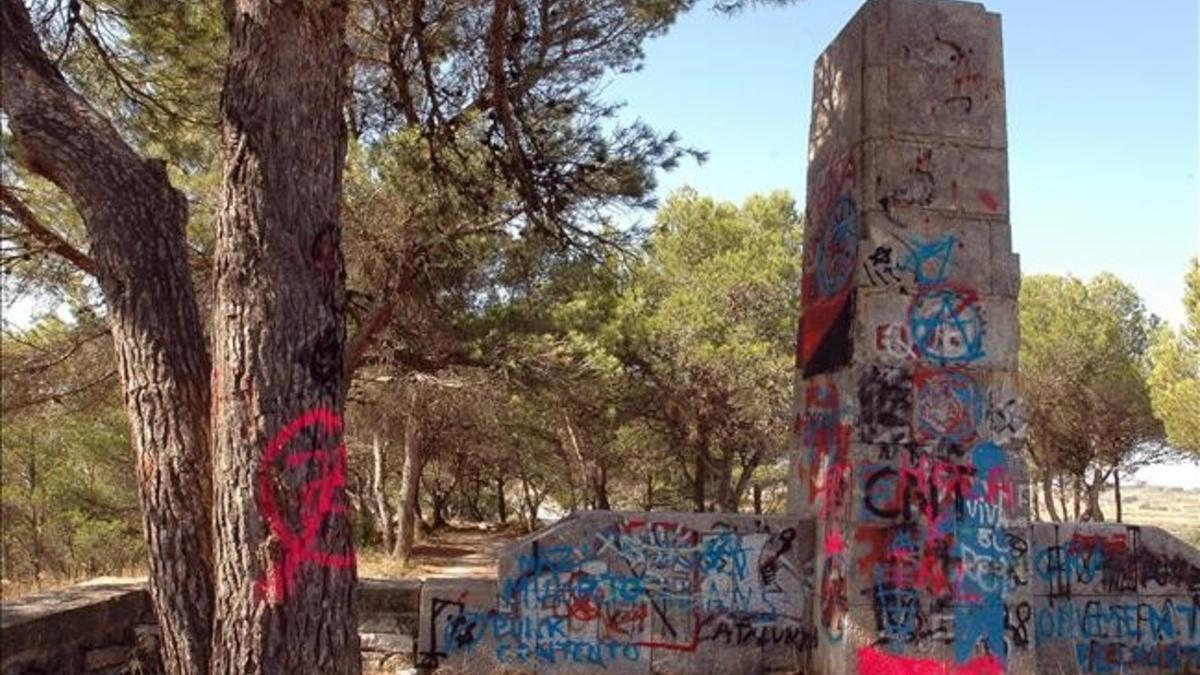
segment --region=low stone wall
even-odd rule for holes
[[[0,675],[42,675],[76,673],[103,675],[147,675],[159,672],[158,659],[159,634],[144,581],[127,579],[97,579],[70,588],[41,594],[0,606]],[[364,666],[391,673],[412,665],[422,581],[361,579],[357,590]]]
[[[499,578],[414,581],[360,580],[358,599],[364,666],[394,674],[412,666],[425,673],[584,673],[893,675],[901,672],[958,675],[1127,673],[1200,673],[1200,553],[1157,528],[1098,524],[1038,524],[1007,528],[1005,560],[947,557],[940,567],[948,582],[1020,588],[1019,600],[998,608],[983,603],[971,611],[973,633],[945,620],[946,609],[882,585],[848,589],[872,602],[871,612],[846,612],[844,629],[837,637],[821,629],[824,610],[814,580],[828,586],[816,566],[813,523],[793,517],[719,514],[590,512],[579,514],[511,545],[501,553]],[[100,579],[0,608],[0,675],[60,673],[155,673],[158,636],[146,591],[139,580]],[[974,633],[990,636],[978,645],[997,645],[977,667],[929,657]],[[891,556],[884,562],[902,567],[921,564],[922,559]],[[841,658],[827,658],[833,647],[841,649]]]
[[[784,516],[761,517],[727,514],[583,513],[516,543],[502,553],[498,582],[431,582],[422,589],[417,665],[443,673],[680,673],[798,673],[806,675],[892,675],[933,672],[942,675],[1200,673],[1200,553],[1158,528],[1103,524],[1005,525],[993,553],[964,555],[951,550],[922,555],[871,553],[870,542],[853,542],[852,564],[887,567],[874,582],[830,579],[815,566],[814,523]],[[978,600],[964,606],[942,606],[920,593],[933,578],[958,587],[1012,591],[1004,605]],[[845,584],[841,592],[860,600],[847,612],[830,616],[822,595],[836,595],[835,582]],[[957,663],[954,649],[965,639],[978,647]],[[844,622],[837,634],[821,628],[832,621]],[[912,579],[910,590],[893,586],[895,579]]]
[[[809,672],[808,659],[817,637],[812,625],[813,525],[789,516],[756,516],[724,514],[583,512],[519,542],[502,551],[498,583],[428,583],[422,591],[418,665],[441,672],[494,673],[498,672],[727,673]]]

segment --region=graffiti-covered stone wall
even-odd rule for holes
[[[1015,637],[1034,642],[1038,673],[1200,673],[1200,553],[1156,528],[1141,528],[1116,525],[1038,524],[1033,526],[1031,560],[1032,606],[1019,605],[1009,621]]]
[[[517,544],[502,555],[499,584],[468,589],[458,584],[427,585],[422,598],[422,620],[418,663],[472,672],[741,673],[774,672],[809,672],[808,658],[817,641],[811,622],[813,525],[790,517],[667,513],[644,514],[591,512],[576,516]]]

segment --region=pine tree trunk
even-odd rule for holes
[[[1081,520],[1081,489],[1080,484],[1081,480],[1079,476],[1074,476],[1072,479],[1072,499],[1074,519],[1077,522]]]
[[[390,550],[392,546],[393,526],[385,488],[385,455],[382,444],[377,433],[373,435],[372,450],[373,464],[372,481],[372,489],[377,511],[382,546],[385,551]]]
[[[1100,498],[1103,490],[1103,478],[1099,470],[1093,470],[1093,480],[1090,485],[1085,482],[1084,485],[1087,502],[1086,506],[1087,520],[1094,522],[1104,522],[1105,519],[1100,502]]]
[[[1032,498],[1033,516],[1034,522],[1042,522],[1040,504],[1040,492],[1036,489],[1032,489]]]
[[[330,1],[236,0],[225,3],[231,47],[222,96],[224,182],[215,258],[213,450],[215,454],[216,623],[212,673],[216,675],[305,675],[359,673],[361,669],[354,595],[356,580],[351,522],[345,512],[345,450],[342,425],[345,288],[341,246],[340,195],[347,135],[343,117],[345,3]]]
[[[1114,492],[1116,515],[1115,513],[1117,523],[1123,523],[1123,512],[1120,477],[1120,470],[1118,469],[1114,471]]]
[[[505,492],[505,482],[502,476],[498,476],[496,479],[497,513],[500,525],[504,525],[507,521],[507,506]]]
[[[693,485],[693,510],[697,512],[703,512],[707,511],[706,504],[706,484],[708,479],[707,470],[708,466],[706,450],[701,446],[697,446],[695,452],[696,464],[696,468]]]
[[[410,560],[414,544],[417,512],[417,503],[420,478],[423,467],[423,460],[420,443],[417,434],[418,417],[417,410],[418,394],[414,391],[404,429],[404,461],[402,472],[401,490],[397,533],[393,557],[405,563]]]
[[[1045,473],[1042,479],[1042,486],[1044,499],[1048,515],[1052,522],[1058,523],[1062,521],[1056,509],[1053,491],[1053,478],[1049,473]]]
[[[15,155],[31,170],[64,189],[82,216],[90,241],[91,270],[104,294],[128,419],[150,566],[149,586],[162,637],[162,656],[166,673],[204,675],[208,673],[213,607],[211,523],[212,486],[209,449],[210,363],[189,270],[185,237],[186,201],[171,186],[162,162],[140,158],[120,137],[110,123],[73,91],[41,48],[24,5],[18,0],[0,0],[0,100],[13,136]]]

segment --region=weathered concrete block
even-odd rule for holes
[[[862,211],[883,210],[898,226],[909,227],[921,223],[928,210],[956,213],[981,218],[1005,218],[1008,213],[1008,188],[1006,154],[1003,149],[979,148],[932,141],[919,143],[888,140],[872,140],[865,143],[863,149]]]
[[[1018,339],[1015,324],[1015,300],[977,294],[974,290],[939,285],[922,288],[912,295],[881,289],[859,289],[856,293],[856,316],[854,322],[854,361],[860,363],[878,360],[895,361],[897,356],[910,350],[916,363],[945,368],[958,367],[987,368],[1016,371]]]
[[[856,271],[856,286],[861,287],[902,289],[911,294],[921,287],[940,284],[973,289],[978,293],[989,294],[992,288],[992,223],[927,211],[919,213],[914,222],[902,228],[885,212],[873,211],[862,215],[865,237],[861,245],[860,263]]]
[[[908,0],[890,0],[883,3],[887,9],[887,27],[884,40],[865,44],[868,63],[883,62],[889,68],[887,106],[890,111],[888,129],[890,133],[951,137],[969,143],[1005,147],[1005,97],[999,15],[988,13],[978,4]]]

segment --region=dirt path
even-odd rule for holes
[[[401,570],[384,554],[368,553],[359,556],[359,575],[365,577],[390,578],[438,578],[493,577],[497,576],[497,561],[500,550],[507,544],[519,538],[519,534],[506,530],[485,530],[469,527],[453,527],[437,531],[427,536],[414,546],[413,557],[408,567]]]

